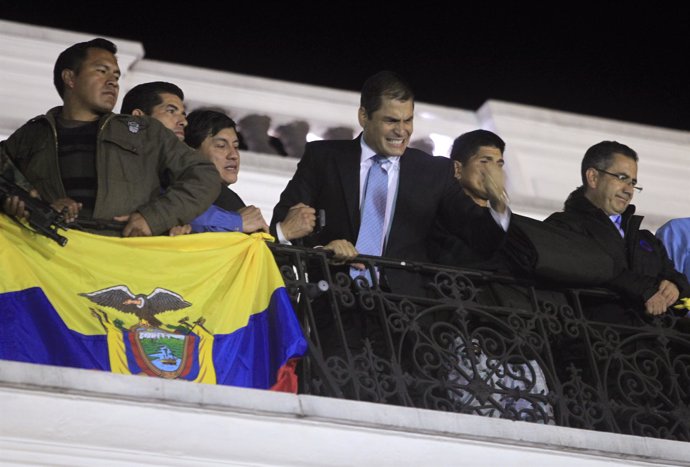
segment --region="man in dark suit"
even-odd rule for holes
[[[641,311],[652,316],[664,314],[681,298],[690,296],[690,285],[684,276],[675,270],[662,243],[649,231],[640,228],[643,217],[635,214],[635,206],[631,204],[634,193],[643,190],[637,185],[638,155],[633,149],[615,141],[603,141],[594,145],[587,150],[581,164],[581,177],[584,184],[571,193],[565,202],[563,211],[554,213],[544,222],[593,238],[613,259],[618,274],[603,285],[621,294],[623,300],[618,304],[607,303],[601,307],[588,307],[587,314],[598,320],[616,322],[635,321],[635,316]]]
[[[408,84],[395,73],[384,71],[371,76],[363,86],[358,117],[363,132],[354,140],[308,142],[295,174],[283,192],[274,210],[271,229],[282,242],[285,238],[282,222],[288,216],[291,206],[301,203],[317,210],[325,210],[327,224],[318,232],[302,239],[306,246],[320,245],[334,252],[336,259],[351,260],[360,253],[412,261],[428,262],[427,241],[437,218],[452,233],[464,239],[479,251],[492,251],[501,244],[509,221],[509,212],[504,198],[502,172],[487,167],[484,176],[491,208],[478,207],[463,191],[455,179],[451,161],[443,157],[434,157],[424,152],[408,147],[413,129],[414,96]],[[364,221],[372,167],[380,163],[387,179],[387,191],[381,204],[385,206],[381,234],[374,249],[361,249],[360,243]],[[409,290],[409,276],[396,271],[388,271],[384,276],[388,286],[393,291]]]

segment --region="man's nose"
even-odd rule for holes
[[[188,122],[185,115],[180,115],[180,117],[178,120],[178,125],[183,127],[183,128],[188,126]]]
[[[396,125],[396,132],[400,135],[410,135],[412,132],[412,122],[402,121]]]

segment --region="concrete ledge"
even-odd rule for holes
[[[690,443],[684,443],[440,412],[326,398],[229,387],[211,386],[180,381],[119,375],[101,372],[0,361],[0,448],[18,462],[45,464],[44,456],[64,456],[63,460],[71,465],[87,465],[100,456],[117,460],[116,464],[175,465],[182,460],[198,465],[225,463],[240,465],[525,465],[517,460],[544,465],[619,465],[623,459],[627,465],[690,465]],[[177,461],[168,462],[172,453]]]

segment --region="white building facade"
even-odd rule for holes
[[[0,361],[0,465],[259,465],[330,466],[363,465],[552,466],[690,465],[690,444],[678,442],[367,403],[269,392]],[[481,127],[497,132],[507,143],[506,162],[513,211],[540,219],[559,209],[569,192],[580,184],[579,165],[586,148],[601,140],[616,140],[634,148],[640,156],[639,179],[645,190],[634,202],[646,218],[644,227],[654,230],[670,218],[690,216],[687,182],[690,178],[690,133],[596,118],[490,100],[476,111],[416,103],[415,138],[432,137],[441,148],[461,133]],[[202,106],[221,107],[237,120],[248,113],[269,114],[274,125],[306,119],[315,138],[332,126],[357,127],[358,93],[278,81],[149,60],[141,43],[111,38],[117,45],[122,76],[120,98],[135,84],[158,80],[174,82],[184,90],[189,111]],[[73,43],[93,38],[89,35],[0,21],[0,139],[4,139],[28,119],[61,103],[52,83],[52,69],[58,53]],[[247,203],[259,206],[268,220],[279,195],[296,168],[297,159],[247,152],[242,154],[242,170],[236,188]]]

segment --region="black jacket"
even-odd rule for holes
[[[516,231],[515,220],[518,216],[513,213],[505,239],[499,246],[496,251],[482,254],[472,247],[463,238],[450,234],[438,221],[429,240],[428,248],[431,261],[438,264],[455,267],[478,269],[506,274],[512,274],[519,278],[523,271],[515,267],[505,253],[505,248],[511,246],[511,239]]]
[[[213,204],[219,207],[228,211],[238,211],[242,208],[246,206],[242,199],[235,192],[230,189],[224,184],[222,184],[220,194]]]
[[[630,204],[622,216],[622,227],[625,233],[624,239],[620,234],[605,212],[593,205],[584,195],[584,189],[581,187],[570,194],[564,205],[564,212],[557,212],[548,217],[545,222],[591,237],[613,258],[617,274],[604,285],[621,294],[626,299],[636,305],[643,305],[658,289],[660,282],[665,279],[675,284],[680,292],[680,297],[690,297],[690,285],[684,275],[676,271],[663,245],[650,231],[640,229],[643,216],[634,215],[635,206]]]
[[[454,177],[451,160],[441,157],[435,157],[409,147],[401,157],[398,188],[388,240],[382,256],[403,260],[427,262],[431,259],[428,252],[428,240],[437,219],[452,233],[457,235],[482,253],[494,251],[502,242],[505,234],[493,219],[488,209],[479,207],[463,192]],[[360,137],[353,140],[318,141],[308,143],[295,174],[281,195],[280,200],[274,210],[270,228],[274,232],[276,223],[285,218],[290,207],[300,201],[316,209],[324,209],[326,216],[326,225],[319,233],[304,239],[305,246],[324,245],[333,240],[345,239],[356,245],[360,221],[359,196],[359,181],[361,148]],[[386,275],[392,290],[409,290],[408,276],[392,270]]]

